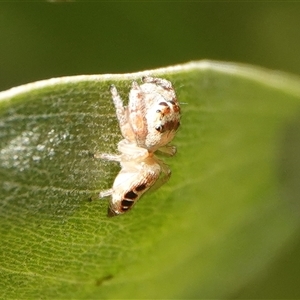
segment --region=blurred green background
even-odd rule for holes
[[[300,3],[292,2],[140,2],[126,2],[83,3],[52,3],[48,2],[30,3],[0,3],[0,90],[38,80],[69,75],[115,73],[125,73],[167,66],[187,62],[192,60],[209,59],[247,63],[300,74]],[[265,279],[259,282],[255,282],[235,297],[240,298],[243,294],[266,299],[272,292],[274,285],[281,294],[277,297],[284,297],[287,291],[295,290],[295,298],[300,296],[299,288],[295,288],[298,283],[300,264],[300,237],[293,248],[283,250],[281,259],[267,269]]]
[[[162,1],[144,2],[135,1],[129,2],[117,1],[119,2],[87,3],[78,2],[72,3],[51,2],[27,3],[0,3],[0,91],[14,86],[38,80],[69,75],[84,74],[119,73],[137,71],[171,65],[199,59],[212,59],[248,63],[300,74],[300,3],[292,2],[248,2],[244,3],[232,2],[166,2]]]

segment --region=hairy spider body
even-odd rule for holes
[[[115,86],[111,86],[111,92],[114,105],[121,132],[124,138],[118,144],[119,155],[101,154],[100,157],[107,160],[118,161],[121,166],[121,170],[115,180],[111,189],[100,192],[100,197],[112,196],[107,215],[112,216],[122,214],[130,210],[140,197],[160,179],[160,185],[169,179],[171,172],[167,165],[166,165],[153,154],[158,150],[172,156],[176,153],[176,148],[167,144],[173,139],[180,124],[180,107],[174,90],[170,81],[164,79],[147,76],[142,78],[143,84],[141,85],[134,81],[129,94],[129,101],[128,106],[124,106],[121,98]]]

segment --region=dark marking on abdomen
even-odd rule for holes
[[[136,199],[138,196],[134,191],[128,191],[124,196],[124,198],[132,200]]]

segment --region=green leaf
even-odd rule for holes
[[[88,299],[147,298],[229,298],[256,278],[262,277],[268,265],[278,257],[282,248],[290,243],[299,231],[300,121],[300,81],[286,74],[233,64],[203,61],[168,68],[132,74],[79,76],[46,80],[22,86],[0,93],[0,177],[1,181],[0,224],[0,289],[3,298]],[[145,195],[130,212],[120,217],[106,218],[108,200],[95,200],[99,191],[110,187],[120,167],[117,163],[93,159],[91,153],[115,153],[117,143],[121,137],[109,91],[110,84],[114,82],[123,97],[127,99],[131,81],[149,73],[173,81],[182,109],[182,125],[174,141],[178,151],[176,156],[164,159],[172,170],[172,179],[158,190]]]

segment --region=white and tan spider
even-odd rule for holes
[[[140,197],[151,187],[157,182],[161,174],[164,174],[160,180],[160,185],[168,180],[171,174],[170,168],[154,155],[157,150],[165,153],[171,156],[176,153],[176,147],[167,144],[173,139],[180,124],[180,109],[173,86],[170,81],[164,79],[147,76],[142,78],[143,84],[139,86],[137,82],[133,81],[129,96],[129,101],[128,106],[124,106],[121,98],[115,86],[113,84],[110,89],[118,120],[121,132],[124,138],[118,144],[119,155],[101,154],[96,156],[103,159],[120,162],[121,170],[116,177],[111,189],[100,192],[100,198],[111,196],[108,212],[109,217],[125,213],[130,210]]]

